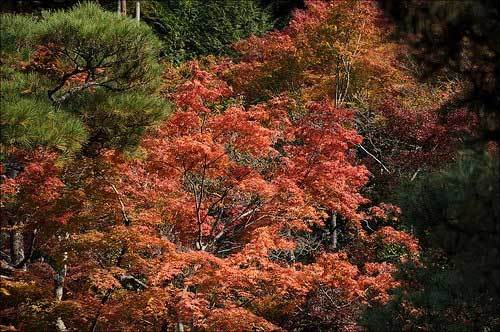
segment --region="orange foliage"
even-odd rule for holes
[[[189,77],[167,93],[177,106],[177,112],[142,140],[139,158],[133,160],[116,151],[106,151],[96,158],[79,157],[62,168],[55,167],[56,156],[33,157],[19,176],[2,182],[7,204],[25,204],[22,209],[34,221],[60,220],[58,228],[42,227],[37,247],[47,256],[18,277],[19,282],[30,284],[30,292],[36,292],[39,309],[10,301],[8,309],[18,304],[17,320],[38,310],[38,322],[26,324],[26,329],[48,328],[60,316],[68,326],[83,329],[134,331],[159,331],[182,324],[186,331],[281,331],[299,327],[306,330],[318,327],[351,331],[358,329],[354,318],[364,305],[388,301],[391,289],[399,284],[393,279],[394,265],[376,258],[376,251],[395,244],[404,246],[415,256],[419,248],[411,236],[387,225],[372,233],[361,225],[369,219],[394,219],[399,212],[397,207],[381,204],[366,211],[360,207],[370,204],[361,193],[370,173],[357,159],[355,149],[363,140],[355,129],[355,115],[344,101],[346,72],[323,76],[344,61],[351,68],[359,65],[381,73],[369,50],[386,30],[373,3],[366,1],[309,1],[307,10],[297,12],[287,30],[244,40],[235,46],[244,56],[240,63],[205,68],[197,62],[190,63]],[[327,221],[334,212],[345,225],[345,237],[351,242],[331,250],[320,241],[306,260],[298,247],[298,237],[307,234],[326,236]],[[52,277],[62,263],[68,265],[63,301],[55,303],[46,290],[52,287]],[[316,40],[337,29],[332,22],[339,22],[339,32],[334,39]],[[370,76],[363,84],[390,88]],[[342,27],[353,22],[352,36],[344,36]],[[249,101],[267,95],[265,101],[243,104],[240,93]],[[293,87],[300,82],[300,96],[293,97]],[[272,75],[272,83],[288,84],[275,89],[267,80]],[[338,52],[335,60],[327,57],[332,51]],[[6,285],[9,292],[17,287]]]

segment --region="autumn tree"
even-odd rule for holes
[[[398,44],[392,38],[393,28],[375,1],[309,1],[306,10],[297,11],[289,26],[282,31],[270,33],[261,38],[255,37],[236,43],[234,47],[241,55],[224,73],[237,92],[242,94],[248,103],[267,99],[277,94],[284,94],[301,102],[320,99],[326,95],[330,97],[336,105],[350,108],[355,114],[354,126],[365,139],[358,147],[358,155],[374,176],[368,187],[370,196],[377,200],[403,177],[412,177],[415,173],[449,160],[455,156],[464,138],[477,136],[478,118],[461,108],[449,113],[442,112],[443,108],[468,89],[457,76],[441,74],[435,77],[433,82],[421,83],[417,78],[422,68],[405,45]]]
[[[193,63],[188,70],[189,77],[180,81],[172,95],[178,111],[162,125],[155,134],[145,137],[141,144],[144,157],[132,161],[118,151],[107,151],[99,161],[87,159],[84,168],[67,174],[64,181],[70,184],[63,199],[70,208],[58,231],[60,238],[52,235],[40,238],[39,247],[48,252],[67,253],[66,295],[54,306],[40,292],[48,287],[43,271],[46,263],[36,262],[24,278],[40,298],[39,303],[46,308],[41,314],[28,308],[17,310],[16,315],[33,325],[36,314],[39,326],[50,326],[58,316],[69,326],[87,326],[96,330],[113,328],[146,330],[179,327],[192,330],[242,329],[251,331],[255,325],[265,330],[291,329],[295,326],[311,328],[306,317],[294,313],[299,307],[312,308],[324,301],[334,301],[323,317],[347,314],[337,309],[339,305],[353,315],[368,302],[387,302],[387,291],[397,285],[392,276],[394,269],[391,262],[381,262],[375,251],[391,245],[401,245],[412,260],[417,247],[412,239],[384,224],[385,209],[363,212],[358,207],[367,201],[358,193],[367,179],[366,168],[352,164],[351,148],[361,139],[348,125],[353,117],[349,111],[335,108],[328,100],[299,107],[289,100],[276,100],[246,108],[233,98],[231,88],[214,74]],[[307,261],[296,242],[297,234],[312,234],[315,228],[323,228],[333,212],[349,225],[353,240],[335,248],[325,246],[311,253]],[[373,234],[366,233],[360,221],[373,214],[380,224],[380,230]],[[348,323],[339,323],[343,330],[357,325],[353,317]],[[358,253],[352,247],[369,249],[366,254]],[[23,292],[10,285],[8,292]],[[351,302],[353,307],[342,307],[345,302]],[[147,322],[137,323],[136,316]],[[320,326],[332,326],[323,321]]]
[[[422,66],[420,78],[424,81],[435,76],[441,72],[452,73],[459,76],[464,85],[463,93],[458,94],[442,107],[443,112],[453,112],[464,107],[478,116],[480,129],[479,141],[483,143],[492,140],[498,142],[499,137],[498,118],[498,111],[499,101],[498,97],[499,85],[498,39],[497,31],[500,25],[498,14],[500,8],[497,2],[489,0],[473,1],[463,1],[457,5],[447,2],[426,2],[410,1],[406,3],[399,3],[391,0],[381,2],[381,6],[384,10],[397,24],[399,35],[405,43],[411,46],[411,50],[416,59]]]
[[[356,118],[354,124],[361,134],[367,136],[365,143],[359,145],[359,155],[364,158],[373,173],[380,173],[380,167],[385,172],[390,170],[386,156],[385,145],[397,151],[401,150],[401,146],[397,146],[388,139],[396,139],[395,135],[386,130],[382,112],[385,108],[385,101],[389,100],[394,104],[402,107],[401,95],[406,94],[408,98],[415,99],[407,93],[417,89],[408,70],[404,70],[398,56],[404,54],[390,38],[391,28],[374,2],[368,1],[308,1],[306,10],[298,10],[289,25],[282,31],[273,32],[261,38],[255,37],[237,43],[234,48],[242,55],[238,60],[225,74],[238,92],[243,94],[248,102],[270,98],[277,94],[284,94],[301,102],[316,101],[328,96],[337,107],[347,107],[355,112]],[[383,136],[375,134],[380,131],[390,135]],[[385,112],[386,117],[393,117],[393,113]]]
[[[356,155],[363,139],[356,130],[356,111],[349,103],[356,90],[353,86],[369,86],[376,71],[357,58],[356,45],[372,45],[371,39],[357,42],[365,28],[361,23],[350,35],[342,34],[339,46],[314,40],[315,35],[328,38],[334,24],[321,27],[337,13],[345,26],[356,17],[367,22],[366,30],[374,29],[377,17],[375,8],[362,2],[336,3],[314,1],[303,11],[296,12],[287,30],[243,41],[237,46],[243,54],[240,62],[232,63],[226,59],[189,62],[164,73],[162,95],[174,101],[176,112],[142,137],[132,157],[114,133],[96,145],[86,144],[87,150],[57,168],[57,157],[38,152],[33,166],[25,169],[17,178],[3,181],[5,212],[13,217],[26,213],[37,220],[24,226],[37,231],[32,254],[24,264],[25,272],[6,264],[10,276],[2,279],[2,324],[30,330],[61,329],[155,331],[167,330],[204,331],[357,330],[359,313],[368,306],[387,303],[399,282],[393,277],[398,263],[418,260],[419,245],[413,237],[399,229],[398,217],[401,211],[394,205],[373,203],[361,193],[371,174]],[[126,106],[138,87],[125,85],[132,93],[120,94],[122,73],[106,74],[106,68],[88,66],[84,73],[68,79],[52,95],[52,102],[64,108],[86,101],[82,112],[85,123],[116,125],[122,123],[107,111]],[[55,72],[50,92],[77,68],[67,62],[64,73]],[[50,50],[49,60],[67,61],[58,51],[71,52],[70,41]],[[323,67],[337,70],[324,80],[313,73]],[[104,93],[118,94],[123,103],[101,99]],[[35,194],[39,186],[49,189],[42,197]],[[64,15],[57,13],[51,24],[58,23]],[[91,26],[92,33],[84,36],[99,38]],[[96,128],[91,128],[90,137],[96,137]],[[113,15],[119,23],[127,19]],[[376,88],[386,92],[383,83]],[[355,66],[360,75],[350,72]],[[49,203],[42,206],[41,197]],[[303,58],[293,57],[301,52]]]
[[[59,195],[59,208],[46,214],[66,212],[56,220],[55,232],[40,230],[36,245],[46,258],[28,263],[28,273],[18,277],[25,283],[5,283],[5,290],[11,295],[4,307],[19,307],[12,314],[10,322],[23,321],[30,329],[44,329],[60,319],[67,326],[87,326],[92,329],[127,328],[149,330],[175,326],[187,329],[211,330],[239,328],[247,331],[256,325],[266,330],[291,329],[294,325],[311,328],[306,317],[293,314],[297,307],[314,308],[324,301],[334,301],[325,317],[344,314],[336,308],[347,300],[353,307],[342,307],[352,315],[368,301],[387,301],[386,292],[396,285],[391,275],[395,269],[388,263],[379,263],[375,254],[359,255],[344,250],[349,246],[318,250],[312,253],[312,260],[306,261],[296,244],[294,234],[311,232],[316,227],[322,227],[333,212],[346,220],[354,233],[365,233],[360,223],[363,215],[358,206],[366,201],[358,192],[368,177],[364,167],[351,165],[350,150],[361,139],[353,130],[346,127],[352,119],[349,111],[334,108],[331,102],[312,103],[302,108],[287,100],[277,100],[246,108],[231,98],[231,88],[213,74],[193,63],[188,80],[180,83],[172,95],[179,110],[153,135],[147,136],[141,144],[145,157],[137,160],[130,160],[118,151],[109,151],[100,158],[79,160],[85,167],[68,166],[69,171],[62,175],[66,188]],[[374,248],[401,242],[411,256],[415,245],[400,239],[397,231],[353,238],[352,246]],[[64,292],[56,303],[45,293],[53,282],[47,275],[50,257],[64,274]],[[28,290],[44,310],[36,312],[23,303],[20,296]],[[354,318],[347,323],[339,323],[342,328],[355,326]],[[135,316],[147,321],[138,324]],[[364,291],[372,288],[368,297]],[[356,260],[359,267],[350,262]]]
[[[69,175],[85,161],[84,156],[97,157],[105,146],[124,150],[133,150],[144,132],[167,114],[168,104],[157,96],[155,79],[160,67],[157,61],[157,41],[149,28],[132,20],[104,12],[94,4],[84,4],[68,12],[45,13],[39,21],[26,17],[5,15],[2,19],[2,94],[1,149],[2,172],[2,249],[9,251],[2,259],[2,271],[14,276],[35,261],[45,260],[45,277],[53,276],[55,282],[44,291],[54,290],[55,296],[46,297],[47,303],[59,303],[63,298],[67,268],[67,252],[64,248],[50,244],[44,247],[44,241],[64,242],[68,234],[60,225],[66,223],[72,214],[70,210],[78,202],[73,195],[83,187],[67,181]],[[63,329],[64,323],[58,315],[50,318],[50,324],[56,324],[58,329]],[[13,285],[22,287],[22,282]]]

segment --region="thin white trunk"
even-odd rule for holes
[[[184,332],[184,325],[182,321],[180,321],[175,325],[174,330],[176,332]]]
[[[140,9],[140,1],[136,1],[136,19],[139,23],[140,19],[141,12]]]
[[[61,301],[63,296],[64,283],[67,271],[67,252],[64,252],[63,259],[61,266],[61,267],[57,272],[56,270],[55,283],[55,295],[56,301]]]
[[[64,252],[63,259],[61,263],[61,267],[56,271],[55,279],[55,296],[56,302],[60,302],[62,300],[64,287],[64,281],[66,276],[67,270],[67,252]],[[61,317],[58,317],[55,323],[56,331],[59,332],[66,332],[67,329]]]
[[[291,262],[295,262],[296,260],[295,252],[294,249],[292,249],[289,251],[290,257]],[[287,230],[287,235],[288,239],[292,239],[292,235],[291,230],[289,227]]]
[[[67,330],[67,329],[61,317],[58,317],[55,324],[56,330],[58,332],[66,332]]]
[[[332,239],[331,237],[332,245],[332,249],[336,250],[337,248],[338,235],[337,230],[337,215],[334,211],[332,214],[331,220],[332,226],[331,224],[332,230]]]
[[[24,232],[23,234],[24,227],[24,223],[21,221],[16,222],[12,221],[8,224],[14,228],[10,232],[9,236],[10,244],[10,265],[14,267],[21,263],[25,259],[24,244]],[[11,179],[15,179],[18,175],[22,168],[21,164],[13,160],[5,164],[6,176]],[[3,162],[1,166],[4,166]]]

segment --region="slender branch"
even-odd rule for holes
[[[344,58],[342,58],[347,77],[345,85],[344,93],[343,94],[343,98],[341,102],[345,102],[344,101],[347,95],[350,83],[350,75],[351,65],[349,61]]]
[[[125,226],[130,226],[131,222],[126,212],[124,204],[120,194],[114,185],[115,184],[110,184],[111,187],[117,196],[120,206],[120,208],[124,221]]]
[[[341,306],[337,305],[333,299],[328,293],[327,291],[326,291],[322,288],[320,288],[321,290],[324,294],[329,300],[334,307],[338,309],[343,308],[349,306],[349,303],[345,304]]]
[[[82,73],[87,71],[87,69],[81,69],[77,68],[70,72],[63,75],[61,79],[61,82],[54,88],[48,91],[48,96],[51,101],[56,102],[58,101],[54,98],[54,94],[60,90],[72,76]]]
[[[205,249],[202,242],[202,225],[203,221],[201,219],[201,207],[204,191],[205,182],[206,168],[207,170],[206,155],[205,158],[203,166],[202,177],[201,181],[199,198],[197,199],[196,210],[196,215],[198,227],[198,241],[197,246],[198,244],[199,250],[203,250]]]
[[[389,169],[374,155],[371,153],[360,144],[357,144],[358,148],[359,147],[366,153],[370,156],[382,166],[384,170],[385,170],[389,173],[390,173]]]
[[[410,182],[413,182],[418,174],[421,170],[421,168],[418,168],[416,172],[415,172],[411,178]]]
[[[144,283],[135,277],[131,275],[123,275],[119,277],[120,281],[122,282],[130,280],[134,282],[144,288],[148,288],[148,285]]]

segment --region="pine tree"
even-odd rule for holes
[[[87,3],[68,11],[45,12],[39,21],[26,17],[6,15],[2,18],[2,75],[3,81],[1,93],[5,103],[2,114],[2,142],[4,146],[28,147],[43,146],[70,153],[79,150],[83,145],[88,153],[107,147],[127,148],[136,144],[140,135],[145,129],[165,116],[168,105],[155,96],[161,69],[157,59],[159,43],[147,26],[102,10],[96,5]]]

